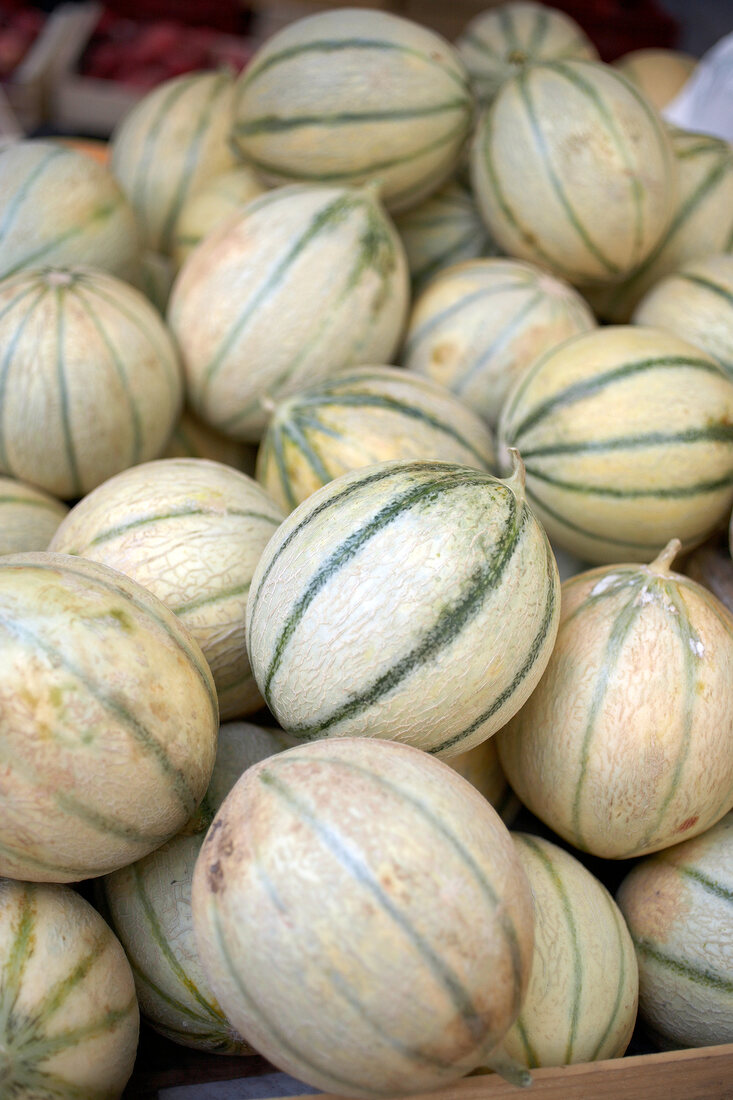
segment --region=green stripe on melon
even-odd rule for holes
[[[531,264],[501,259],[479,259],[455,265],[439,274],[415,301],[409,323],[402,359],[406,368],[440,383],[478,411],[491,426],[496,425],[504,401],[515,379],[541,354],[570,337],[595,327],[595,319],[583,299],[571,286]]]
[[[135,211],[146,247],[168,254],[173,248],[176,222],[185,202],[213,177],[234,167],[235,159],[228,144],[234,84],[230,73],[195,72],[168,80],[151,91],[125,116],[114,134],[111,147],[111,167]]]
[[[728,254],[706,256],[688,262],[677,271],[667,276],[652,288],[638,304],[632,318],[634,323],[661,328],[676,334],[715,358],[725,370],[729,377],[733,377],[733,256]]]
[[[262,46],[239,79],[235,97],[233,139],[239,154],[272,184],[300,180],[343,183],[355,186],[378,178],[382,197],[391,210],[414,205],[449,178],[471,124],[473,105],[467,74],[456,52],[443,38],[414,22],[380,11],[344,9],[299,19],[276,34]]]
[[[515,862],[508,835],[485,800],[457,775],[426,755],[393,743],[349,739],[294,748],[248,770],[219,811],[197,863],[193,891],[194,920],[203,961],[225,1011],[267,1057],[309,1083],[357,1096],[394,1095],[406,1086],[429,1088],[453,1080],[480,1062],[518,1010],[526,979],[528,894]],[[407,1014],[391,996],[395,981],[411,990],[411,1011]],[[261,982],[262,964],[272,951],[278,958],[277,976],[273,982]],[[437,892],[445,900],[426,921],[423,900]],[[290,858],[284,862],[276,851],[285,840]],[[491,957],[489,983],[479,976]],[[256,948],[242,954],[245,940]],[[354,805],[371,810],[353,814]],[[239,821],[249,822],[243,835]],[[233,901],[239,914],[233,923]]]
[[[62,1100],[118,1100],[132,1071],[138,1038],[139,1015],[130,968],[120,944],[100,916],[81,897],[66,887],[15,882],[8,879],[0,881],[0,1076],[4,1097],[53,1097]]]
[[[79,497],[121,469],[154,456],[163,446],[180,411],[183,385],[175,345],[154,309],[135,289],[105,272],[82,268],[25,271],[0,285],[0,412],[0,472],[23,479],[63,498]]]
[[[133,212],[109,169],[91,158],[64,145],[45,140],[27,140],[9,144],[0,150],[0,258],[0,278],[7,278],[26,268],[47,264],[89,264],[125,278],[134,276],[138,264],[139,236]]]
[[[0,754],[6,774],[0,819],[1,873],[34,880],[68,881],[112,870],[159,846],[187,821],[203,795],[212,768],[218,711],[212,676],[197,645],[175,617],[153,596],[115,570],[55,553],[11,555],[0,559],[0,644],[7,673],[0,688],[5,719],[0,740]]]
[[[545,822],[576,847],[607,858],[629,858],[664,848],[713,825],[726,812],[733,797],[733,762],[723,744],[733,702],[726,670],[733,655],[733,621],[725,609],[700,586],[670,571],[669,563],[680,543],[675,539],[652,566],[608,566],[575,576],[564,583],[561,622],[554,651],[543,680],[521,712],[497,736],[501,764],[519,797]],[[642,660],[639,655],[648,651],[654,656]]]
[[[494,465],[494,447],[490,432],[477,415],[437,384],[389,367],[363,367],[339,374],[336,378],[304,390],[276,406],[258,455],[257,478],[285,510],[290,510],[317,489],[346,471],[391,459],[440,459],[488,469]]]
[[[499,428],[500,447],[516,447],[525,458],[527,496],[553,539],[586,561],[650,560],[671,537],[679,536],[687,547],[703,540],[727,514],[733,501],[733,439],[730,429],[733,387],[718,364],[688,343],[660,329],[619,325],[576,337],[543,356],[518,380],[507,399]]]
[[[730,1042],[733,1037],[733,956],[729,933],[733,916],[733,864],[732,860],[733,816],[730,812],[715,825],[699,835],[638,863],[621,883],[617,899],[628,924],[637,953],[640,977],[640,1017],[665,1046],[700,1046]]]
[[[597,50],[576,22],[563,12],[529,0],[510,0],[495,8],[482,12],[471,20],[457,40],[456,45],[469,72],[477,99],[484,105],[492,100],[503,83],[527,65],[549,60],[572,58],[598,59]]]
[[[626,80],[609,67],[590,61],[574,60],[533,65],[505,83],[493,103],[479,121],[472,150],[472,181],[479,208],[494,238],[508,254],[539,263],[574,284],[619,280],[641,263],[655,247],[673,214],[674,176],[671,144],[656,113]],[[586,128],[588,138],[578,142],[579,119]],[[604,218],[597,217],[598,203],[603,204]]]
[[[405,740],[447,757],[470,748],[498,729],[530,693],[547,659],[557,620],[557,570],[543,533],[524,503],[518,472],[513,481],[503,484],[485,473],[452,464],[390,462],[344,475],[312,495],[285,521],[264,552],[254,576],[247,611],[247,638],[253,670],[266,701],[284,727],[300,740],[357,734]],[[511,637],[502,629],[502,655],[486,653],[486,640],[509,613],[514,619]],[[441,688],[447,677],[454,684],[448,708]],[[334,663],[332,637],[339,638],[338,677]]]
[[[677,181],[677,192],[669,225],[652,250],[627,279],[611,287],[582,287],[583,291],[599,316],[608,321],[626,322],[645,293],[663,277],[675,271],[688,261],[712,254],[730,252],[733,247],[733,150],[728,142],[715,137],[670,128],[669,134],[673,157],[672,172]]]
[[[167,459],[138,465],[110,479],[76,505],[56,533],[50,549],[60,553],[79,555],[124,573],[160,599],[183,621],[200,647],[214,678],[222,718],[238,717],[258,709],[262,702],[251,672],[244,640],[244,613],[253,571],[265,546],[284,517],[279,507],[253,479],[231,467],[201,459]]]
[[[528,1067],[557,1066],[622,1056],[628,1044],[636,1020],[638,985],[638,974],[632,941],[617,907],[605,888],[575,857],[550,841],[523,833],[512,834],[535,898],[535,952],[528,991],[517,1020],[503,1041],[502,1050]]]
[[[408,303],[407,265],[399,238],[371,192],[323,187],[296,186],[279,190],[248,203],[239,216],[211,234],[187,260],[176,283],[169,308],[169,321],[182,350],[190,401],[204,421],[234,438],[258,441],[268,421],[265,405],[360,362],[389,362],[400,338]]]

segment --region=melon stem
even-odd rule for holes
[[[680,538],[673,538],[667,544],[658,556],[649,564],[648,568],[653,572],[658,573],[662,573],[670,571],[672,563],[679,553],[682,545]]]
[[[496,1073],[511,1085],[522,1088],[526,1088],[532,1085],[533,1081],[530,1071],[520,1063],[503,1051],[498,1051],[490,1058],[486,1060],[485,1067]]]
[[[512,446],[507,449],[507,458],[511,465],[511,472],[508,477],[504,478],[504,482],[514,493],[519,499],[524,500],[526,475],[525,466],[519,451]],[[502,455],[502,465],[506,465],[505,457]]]

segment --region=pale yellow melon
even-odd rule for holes
[[[376,182],[385,205],[392,210],[406,209],[420,202],[450,177],[456,165],[473,119],[473,101],[468,74],[457,52],[443,37],[411,20],[383,11],[344,7],[299,18],[273,35],[259,49],[237,81],[232,141],[240,156],[271,185],[298,181],[353,186]]]
[[[624,77],[611,67],[594,61],[570,60],[532,65],[504,83],[490,107],[479,117],[472,148],[472,181],[479,208],[494,238],[508,254],[540,264],[576,285],[619,281],[640,265],[657,245],[672,218],[677,190],[675,164],[670,141],[659,115]]]
[[[657,851],[705,831],[733,807],[733,755],[730,750],[730,731],[733,720],[733,616],[707,590],[669,567],[680,541],[674,540],[652,565],[618,564],[583,573],[562,584],[561,621],[554,650],[541,681],[521,711],[496,735],[501,764],[520,799],[552,829],[578,848],[606,858],[629,858]]]
[[[729,376],[733,379],[733,254],[716,254],[689,261],[653,286],[637,305],[631,320],[636,324],[652,326],[672,332],[698,347],[718,361]]]
[[[285,515],[258,483],[240,471],[205,459],[164,459],[134,467],[105,482],[76,505],[57,530],[50,548],[59,553],[78,555],[123,572],[163,601],[185,625],[200,646],[214,677],[222,718],[237,717],[257,710],[263,704],[251,671],[245,643],[245,609],[252,576],[262,551]]]
[[[413,304],[401,360],[406,368],[445,386],[479,413],[492,427],[496,426],[504,401],[514,382],[540,355],[573,336],[597,327],[592,312],[575,288],[534,265],[510,259],[477,259],[449,267],[435,277]]]
[[[52,537],[68,510],[62,502],[30,485],[12,478],[0,477],[0,555],[47,549]]]
[[[460,179],[453,178],[423,202],[403,213],[395,216],[395,225],[404,244],[412,282],[413,293],[419,293],[429,281],[445,268],[460,262],[482,256],[497,255],[500,251],[481,218],[470,187]]]
[[[488,427],[474,411],[437,383],[393,367],[355,367],[322,384],[306,388],[276,406],[257,457],[257,478],[286,512],[332,479],[351,470],[393,459],[434,459],[492,470],[495,464],[494,440]]]
[[[133,1070],[138,1037],[139,1015],[132,973],[123,949],[109,927],[89,903],[68,887],[0,879],[0,988],[3,1010],[0,1016],[0,1084],[3,1098],[29,1100],[48,1097],[118,1100]]]
[[[508,448],[518,448],[525,462],[527,498],[552,540],[587,562],[650,561],[672,537],[679,537],[687,550],[703,540],[728,519],[733,501],[733,382],[713,358],[671,333],[642,325],[602,327],[568,340],[534,362],[516,382],[504,405],[498,433],[499,462],[509,466]]]
[[[34,139],[9,144],[0,149],[0,280],[23,269],[48,264],[67,266],[79,264],[97,267],[124,278],[132,278],[137,274],[140,245],[139,232],[132,209],[108,167],[59,142]]]
[[[607,321],[626,322],[645,293],[663,278],[691,260],[718,253],[733,251],[733,146],[724,140],[704,134],[668,128],[674,158],[677,187],[671,219],[665,231],[652,250],[635,271],[620,283],[596,287],[583,286],[582,290],[598,315]]]
[[[195,935],[204,968],[226,1015],[255,1048],[281,1068],[314,1087],[350,1097],[385,1097],[444,1086],[485,1062],[518,1013],[530,970],[533,928],[531,894],[509,833],[485,798],[448,766],[411,747],[378,740],[347,739],[295,747],[252,766],[235,786],[215,818],[196,865],[192,892]]]
[[[165,445],[180,413],[183,393],[182,372],[173,340],[154,307],[135,288],[104,272],[89,268],[45,268],[25,271],[0,283],[0,348],[4,348],[0,410],[0,473],[28,481],[64,499],[80,497],[108,478],[131,465],[157,457]]]
[[[119,572],[97,563],[50,552],[9,555],[0,558],[0,733],[3,783],[0,789],[0,874],[36,881],[74,881],[102,875],[142,857],[172,837],[194,813],[206,790],[215,758],[218,710],[214,683],[201,651],[184,626],[156,597]]]
[[[620,910],[606,888],[573,855],[546,839],[524,833],[513,833],[513,839],[533,892],[535,915],[535,947],[528,991],[518,1018],[502,1042],[502,1050],[527,1067],[558,1066],[620,1057],[627,1048],[636,1021],[639,979],[634,946]]]
[[[654,107],[660,110],[676,97],[687,82],[697,65],[697,59],[693,56],[678,50],[657,48],[645,48],[630,51],[614,61],[614,66],[636,85]]]
[[[172,254],[176,264],[179,268],[192,250],[214,228],[240,209],[243,205],[264,192],[265,188],[251,169],[243,165],[217,175],[187,198],[182,207],[176,220],[173,237]]]
[[[195,862],[213,817],[234,784],[249,766],[291,746],[293,741],[280,731],[268,730],[242,722],[224,724],[219,731],[216,761],[208,789],[197,814],[173,839],[143,859],[104,878],[104,896],[112,925],[134,967],[135,981],[142,1014],[153,1027],[168,1038],[189,1047],[221,1053],[251,1054],[255,1052],[224,1017],[202,969],[195,943],[191,906],[191,886]]]
[[[698,1047],[733,1042],[733,812],[703,834],[638,863],[623,881],[616,896],[632,935],[638,959],[640,984],[640,1015],[662,1046]]]
[[[254,200],[224,225],[213,231],[185,261],[174,286],[167,315],[181,350],[189,402],[205,423],[234,438],[255,442],[260,439],[268,422],[271,403],[360,363],[391,363],[402,333],[408,307],[409,287],[406,259],[399,237],[371,189],[297,185],[275,190]]]
[[[146,94],[121,121],[112,137],[110,166],[135,211],[143,240],[148,248],[168,254],[172,250],[176,221],[185,201],[213,177],[235,166],[236,161],[228,142],[231,125],[234,81],[230,73],[224,70],[215,72],[194,72],[165,81]]]
[[[456,45],[469,72],[476,97],[482,105],[491,102],[503,83],[526,66],[546,61],[574,58],[598,59],[597,49],[575,20],[562,11],[532,0],[508,0],[476,15],[468,24],[457,40]]]

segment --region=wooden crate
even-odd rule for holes
[[[533,1083],[526,1093],[493,1074],[465,1078],[446,1088],[413,1096],[412,1100],[523,1100],[592,1100],[730,1100],[733,1096],[733,1043],[720,1046],[627,1056],[623,1058],[533,1071]],[[136,1070],[124,1095],[124,1100],[220,1100],[260,1096],[306,1100],[295,1085],[280,1085],[281,1091],[273,1091],[284,1078],[262,1058],[237,1058],[228,1056],[202,1055],[148,1035],[143,1040]],[[342,1100],[331,1094],[317,1093],[314,1100]]]

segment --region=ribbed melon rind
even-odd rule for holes
[[[525,707],[496,736],[501,763],[517,795],[536,815],[575,847],[604,858],[627,859],[657,851],[707,830],[733,806],[733,766],[728,733],[733,715],[733,617],[708,591],[687,578],[654,565],[615,564],[577,575],[563,584],[561,621],[553,653],[544,675]]]
[[[256,569],[247,606],[247,642],[253,671],[266,701],[282,726],[299,740],[357,735],[407,741],[438,755],[451,756],[485,740],[521,706],[538,680],[552,647],[559,611],[557,568],[544,533],[517,490],[482,471],[440,462],[387,462],[342,476],[312,495],[289,516],[268,545]]]
[[[194,819],[173,839],[141,860],[104,878],[104,893],[112,923],[132,965],[141,1011],[149,1023],[167,1038],[191,1048],[221,1053],[254,1054],[249,1044],[238,1035],[221,1010],[203,972],[195,944],[191,907],[191,885],[195,863],[212,819],[231,788],[249,766],[292,745],[286,735],[241,722],[231,722],[220,727],[215,764],[208,790]]]
[[[479,120],[472,145],[471,178],[479,210],[494,238],[508,254],[540,264],[575,285],[619,282],[642,263],[659,242],[672,217],[676,193],[675,164],[670,141],[659,116],[632,84],[610,67],[593,61],[568,60],[532,65],[505,83]]]
[[[445,1085],[481,1062],[519,1008],[528,969],[531,938],[531,899],[506,829],[484,798],[450,768],[405,745],[347,739],[295,747],[249,769],[220,809],[197,863],[193,890],[194,924],[202,960],[225,1011],[256,1048],[281,1068],[316,1087],[351,1096],[377,1097]]]
[[[215,72],[193,72],[165,81],[146,94],[121,121],[112,137],[110,166],[135,212],[143,240],[148,247],[169,255],[173,246],[176,220],[186,200],[214,176],[235,166],[236,160],[228,144],[228,137],[231,124],[234,83],[231,73],[223,70]]]
[[[353,368],[326,382],[301,391],[277,406],[258,452],[256,477],[286,512],[334,478],[353,469],[393,459],[433,459],[464,464],[491,471],[495,465],[495,447],[490,430],[473,410],[435,383],[395,368],[375,366]]]
[[[616,896],[634,940],[640,971],[640,1015],[664,1047],[705,1046],[733,1042],[733,942],[730,934],[733,923],[733,814],[729,814],[703,834],[640,862],[623,881]]]
[[[0,711],[0,750],[4,776],[0,822],[0,873],[18,879],[63,882],[98,876],[136,860],[174,835],[192,815],[206,790],[214,760],[219,711],[212,676],[198,646],[177,618],[154,596],[117,571],[98,564],[56,553],[25,554],[0,557]]]
[[[733,386],[717,362],[692,345],[664,331],[640,326],[609,326],[575,337],[538,359],[516,383],[506,400],[498,433],[500,463],[506,447],[517,447],[525,461],[527,498],[553,540],[583,560],[596,563],[631,560],[650,561],[672,537],[679,537],[687,549],[704,540],[729,515],[733,498]]]
[[[261,708],[262,701],[253,678],[245,646],[244,615],[252,574],[263,550],[285,515],[259,484],[238,470],[206,459],[163,459],[136,466],[108,480],[77,504],[57,530],[50,549],[98,562],[123,573],[156,596],[173,611],[199,645],[214,676],[222,719],[238,717]]]
[[[21,270],[45,264],[94,266],[124,278],[135,277],[141,241],[133,212],[110,170],[105,166],[61,143],[33,139],[8,144],[0,150],[0,278],[8,278]]]
[[[491,258],[463,262],[441,271],[414,301],[402,354],[403,366],[444,386],[477,411],[494,428],[505,400],[513,383],[538,357],[566,339],[596,327],[595,318],[578,292],[567,283],[532,264],[509,259]]]
[[[26,480],[64,499],[78,498],[123,469],[156,457],[165,445],[180,412],[183,395],[183,379],[176,348],[158,313],[139,291],[115,277],[91,268],[49,268],[24,271],[0,285],[0,473]]]
[[[509,0],[474,17],[456,41],[457,48],[469,72],[473,89],[479,102],[484,105],[490,103],[504,82],[526,66],[544,61],[576,58],[598,60],[598,51],[576,22],[564,12],[530,0]]]
[[[98,1100],[118,1100],[131,1074],[137,1048],[139,1016],[132,975],[122,947],[105,922],[83,898],[67,887],[0,879],[0,1042],[3,1094],[7,1097],[86,1097]]]
[[[636,1021],[638,993],[638,970],[633,943],[618,907],[608,891],[575,856],[546,839],[524,833],[512,833],[518,854],[532,887],[535,906],[535,948],[529,986],[519,1016],[502,1043],[501,1050],[529,1068],[567,1065],[620,1057],[627,1048]]]
[[[406,261],[399,237],[371,191],[296,185],[260,196],[206,238],[184,264],[173,290],[167,317],[181,349],[190,405],[207,424],[234,438],[257,442],[265,430],[270,403],[359,363],[390,362],[400,339],[408,307],[409,286]]]
[[[442,184],[453,172],[472,122],[473,102],[468,76],[456,50],[438,34],[409,20],[381,11],[345,8],[301,18],[276,33],[259,49],[237,82],[232,140],[240,156],[271,185],[298,181],[350,186],[376,181],[385,205],[394,211],[415,205]]]

